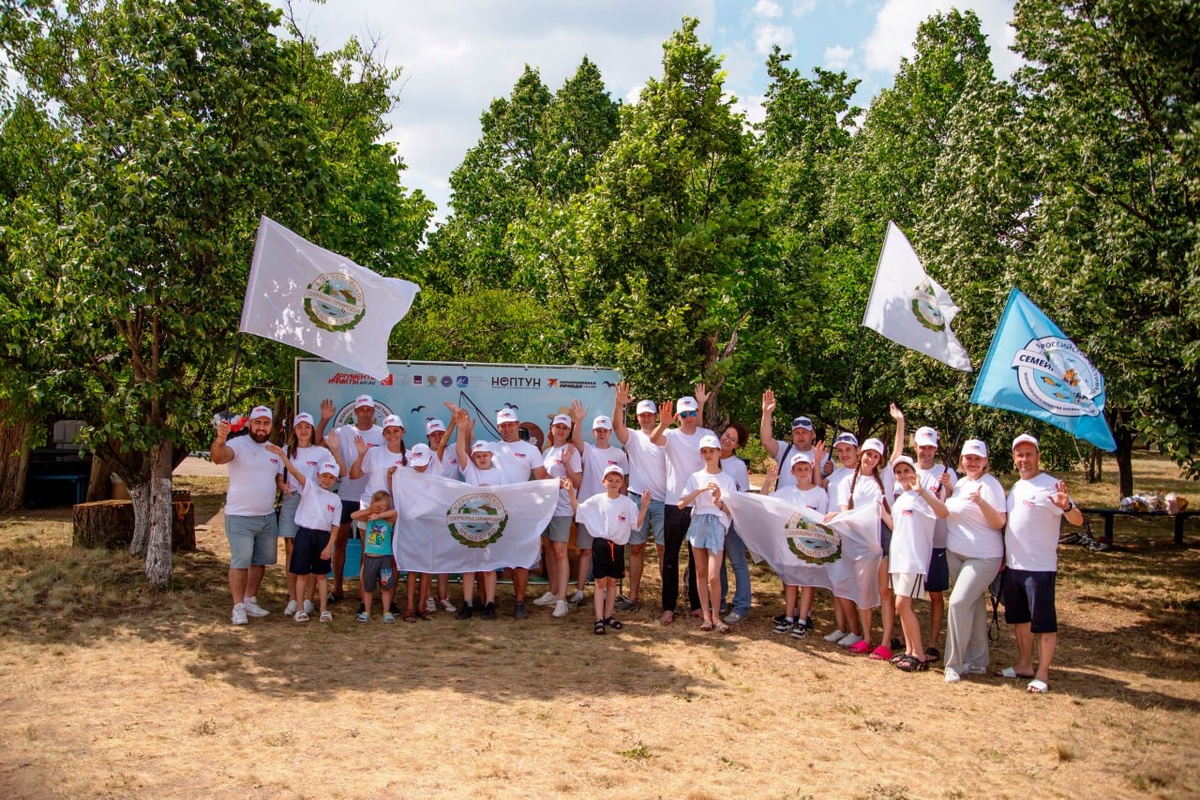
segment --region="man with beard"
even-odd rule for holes
[[[228,464],[229,483],[225,511],[225,527],[231,553],[228,580],[233,603],[231,622],[235,625],[247,625],[248,616],[262,617],[270,613],[257,603],[256,592],[263,578],[265,565],[276,564],[278,528],[275,511],[276,477],[283,469],[282,460],[265,447],[272,428],[272,410],[265,406],[257,406],[251,411],[248,423],[249,435],[227,441],[230,428],[227,420],[220,421],[211,449],[211,459],[214,464]]]

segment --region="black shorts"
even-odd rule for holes
[[[1005,622],[1011,625],[1031,624],[1031,633],[1057,633],[1055,598],[1056,572],[1037,572],[1009,569],[1003,573],[1003,596],[1005,608]]]
[[[890,548],[890,544],[892,536],[892,530],[881,522],[880,527],[880,540],[882,551],[882,557],[886,560],[889,556]]]
[[[624,545],[618,545],[606,539],[594,538],[592,548],[593,559],[592,566],[593,579],[609,578],[620,580],[624,578]]]
[[[342,498],[341,514],[340,525],[352,524],[351,514],[359,510],[359,501],[350,501],[346,498]],[[351,532],[353,535],[353,528]]]
[[[925,581],[925,591],[930,592],[943,592],[949,590],[949,574],[946,548],[933,548],[930,562]]]
[[[298,575],[306,575],[310,574],[325,575],[331,570],[331,560],[322,559],[320,554],[328,546],[330,539],[330,531],[326,531],[299,527],[294,542],[292,555],[288,570]]]

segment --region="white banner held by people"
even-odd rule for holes
[[[391,482],[398,516],[393,543],[398,570],[425,573],[456,573],[533,566],[539,559],[541,534],[548,524],[556,505],[559,487],[558,480],[542,480],[513,484],[480,487],[431,475],[399,469]]]
[[[388,377],[387,346],[392,328],[407,314],[420,287],[409,281],[381,276],[337,254],[317,246],[264,216],[260,221],[239,330],[291,345],[382,381]]]
[[[955,369],[972,372],[970,357],[949,327],[959,310],[943,287],[927,275],[915,251],[905,236],[892,221],[888,228],[862,325],[905,347],[924,353]]]
[[[854,510],[842,512],[829,522],[823,522],[823,515],[806,508],[799,508],[774,497],[737,493],[723,498],[730,511],[734,526],[749,550],[762,557],[785,584],[829,589],[835,596],[854,601],[861,608],[872,608],[880,605],[877,571],[882,553],[879,536],[881,517],[878,504],[873,503]]]

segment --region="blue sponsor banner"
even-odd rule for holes
[[[377,424],[388,414],[397,414],[404,420],[408,444],[424,441],[426,421],[435,418],[449,424],[450,416],[446,401],[467,409],[476,423],[475,437],[495,441],[499,436],[495,423],[497,411],[511,407],[521,420],[522,437],[543,448],[550,422],[557,413],[569,413],[571,401],[578,398],[588,410],[587,426],[594,415],[613,413],[616,383],[623,378],[616,370],[597,367],[389,361],[390,375],[383,382],[322,359],[298,358],[295,363],[295,408],[319,419],[321,401],[329,397],[335,405],[334,425],[353,424],[352,403],[357,396],[368,393],[375,402]]]
[[[1024,414],[1047,422],[1110,452],[1116,450],[1116,443],[1103,415],[1106,394],[1103,376],[1063,331],[1021,292],[1013,287],[971,397],[971,402]]]

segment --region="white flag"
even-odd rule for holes
[[[722,497],[730,511],[734,526],[750,551],[762,556],[785,584],[829,589],[835,596],[851,600],[861,608],[873,608],[880,605],[878,569],[882,553],[879,534],[881,516],[878,503],[871,503],[850,511],[841,512],[828,523],[823,522],[823,515],[806,508],[798,508],[778,498],[744,493],[737,493]]]
[[[928,355],[956,369],[971,372],[972,368],[969,356],[949,327],[959,310],[943,287],[927,275],[917,255],[906,237],[892,221],[888,228],[862,325],[901,345]]]
[[[383,277],[337,254],[313,244],[264,216],[260,222],[239,330],[291,345],[382,381],[390,374],[387,364],[387,344],[392,329],[408,312],[419,287],[410,281]]]
[[[559,482],[553,479],[480,487],[402,468],[395,473],[392,484],[398,517],[393,542],[393,549],[399,570],[423,573],[455,573],[492,570],[508,567],[528,568],[536,564],[540,554],[542,535],[557,505]]]

